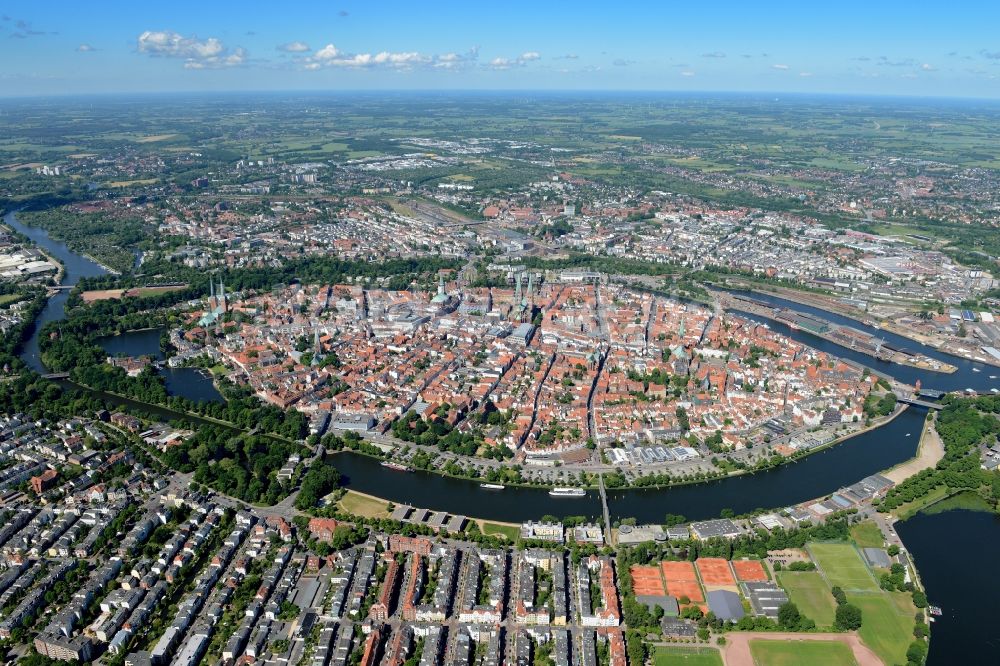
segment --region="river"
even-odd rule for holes
[[[30,239],[63,264],[64,270],[62,286],[74,286],[82,278],[93,277],[108,274],[104,268],[92,261],[69,250],[65,243],[52,239],[45,230],[21,224],[17,219],[14,212],[8,212],[3,219],[5,224]],[[63,319],[65,315],[65,304],[70,294],[66,289],[50,297],[35,322],[34,330],[29,338],[24,344],[20,356],[31,369],[41,374],[47,372],[40,359],[39,344],[40,331],[46,323]]]
[[[1000,596],[1000,578],[996,574],[996,556],[1000,549],[1000,516],[984,511],[952,510],[941,513],[921,513],[895,525],[897,533],[912,556],[931,603],[942,607],[943,615],[931,625],[931,638],[928,664],[936,666],[997,663],[1000,649],[1000,633],[995,622]]]
[[[911,408],[887,425],[792,463],[766,472],[665,489],[609,491],[609,509],[614,518],[635,517],[640,522],[661,522],[666,513],[681,514],[692,520],[716,517],[724,507],[741,514],[759,508],[779,508],[824,495],[914,456],[925,411]],[[920,514],[896,527],[916,562],[931,601],[945,609],[945,616],[933,626],[929,664],[986,663],[999,645],[992,615],[1000,590],[992,568],[994,555],[1000,548],[1000,520],[993,514],[953,511],[934,515]],[[601,516],[598,494],[590,491],[585,498],[552,498],[542,489],[510,488],[500,492],[481,489],[476,482],[448,478],[425,472],[401,473],[382,467],[376,459],[344,452],[331,457],[351,488],[397,502],[488,519],[514,522],[540,518],[543,514]],[[970,388],[986,390],[1000,384],[987,376],[999,370],[942,354],[933,349],[840,316],[768,295],[752,294],[760,300],[814,314],[885,337],[888,341],[958,366],[958,372],[948,375],[878,362],[877,369],[911,385],[919,378],[925,387],[946,390]],[[20,224],[11,212],[3,221],[35,242],[65,265],[64,285],[75,285],[80,278],[106,274],[101,266],[70,251],[63,243],[51,239],[45,231]],[[63,291],[51,297],[36,321],[35,330],[24,346],[21,357],[35,371],[46,373],[38,354],[38,333],[45,323],[62,318],[68,293]],[[158,353],[159,330],[137,332],[100,341],[110,353]],[[877,363],[869,357],[778,323],[767,323],[804,344],[869,365]],[[107,402],[127,405],[166,420],[182,417],[175,412],[100,393]],[[202,373],[190,368],[184,375],[165,369],[168,389],[180,391],[196,377],[212,385]]]
[[[64,272],[61,286],[74,286],[83,278],[105,275],[109,272],[97,263],[70,250],[65,243],[51,238],[45,230],[24,225],[18,221],[13,211],[4,216],[3,223],[30,239],[63,264]],[[196,401],[219,401],[223,399],[205,372],[194,368],[163,368],[159,371],[164,377],[167,390],[173,395],[180,395]],[[65,306],[70,290],[61,290],[49,298],[36,320],[31,335],[22,346],[20,357],[31,369],[41,374],[48,372],[40,359],[39,337],[45,324],[65,318]],[[101,339],[99,343],[109,354],[150,355],[158,358],[162,357],[159,347],[160,329],[136,331]]]
[[[725,478],[716,481],[649,490],[635,489],[608,492],[609,510],[613,518],[636,517],[640,523],[662,523],[666,513],[681,514],[692,520],[715,518],[726,508],[742,514],[760,508],[785,507],[827,494],[914,456],[926,411],[922,409],[908,409],[887,425],[801,459],[765,472]],[[474,482],[448,478],[429,472],[400,473],[383,468],[378,461],[364,456],[338,454],[332,463],[346,476],[349,487],[399,503],[415,503],[424,508],[456,512],[477,517],[509,522],[517,522],[536,518],[545,513],[560,516],[574,515],[601,516],[601,508],[597,493],[592,491],[584,498],[550,498],[544,490],[511,487],[501,492],[483,490]]]

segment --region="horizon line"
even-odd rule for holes
[[[0,94],[0,101],[102,98],[152,97],[159,96],[210,96],[305,94],[320,95],[351,95],[408,94],[414,95],[457,94],[557,95],[561,94],[616,95],[670,95],[701,96],[718,95],[820,97],[926,101],[1000,102],[1000,97],[980,97],[953,95],[918,95],[890,93],[759,90],[699,90],[667,89],[537,88],[352,88],[339,89],[294,88],[288,89],[178,90],[150,91],[110,91],[83,93]]]

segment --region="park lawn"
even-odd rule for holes
[[[875,522],[867,521],[855,525],[850,528],[850,532],[851,536],[860,548],[880,548],[884,547],[884,539],[882,534]]]
[[[901,505],[891,512],[901,520],[911,517],[922,510],[949,497],[954,492],[945,485],[941,485],[934,488],[924,495]]]
[[[143,287],[138,289],[138,297],[143,298],[185,289],[187,289],[187,284],[179,286],[157,287]]]
[[[660,646],[655,649],[653,666],[723,666],[723,661],[720,652],[713,648],[694,648],[667,646]]]
[[[151,178],[149,179],[139,179],[119,181],[113,181],[105,183],[108,187],[115,188],[120,188],[129,187],[135,185],[146,185],[158,182],[156,178]]]
[[[19,300],[23,297],[21,294],[5,294],[0,296],[0,306],[2,306],[15,302]]]
[[[857,663],[849,646],[839,641],[795,641],[763,640],[754,639],[749,642],[752,655],[756,666],[797,666],[801,665],[818,666],[848,666]]]
[[[853,544],[835,543],[814,543],[807,545],[809,552],[831,586],[839,586],[846,591],[878,591],[879,587],[877,582],[862,559],[860,554]]]
[[[801,613],[816,622],[818,627],[830,627],[834,624],[836,605],[830,587],[819,572],[815,571],[800,572],[782,571],[778,573],[778,584],[788,592],[790,601],[796,605]]]
[[[520,534],[519,527],[514,525],[508,525],[486,521],[481,521],[481,530],[484,535],[502,535],[512,543],[516,542]]]
[[[383,500],[348,490],[339,503],[340,507],[346,512],[359,516],[372,518],[385,517],[390,513],[388,509],[389,503]]]
[[[913,639],[913,633],[915,609],[906,593],[881,593],[875,594],[848,594],[848,600],[862,610],[862,626],[858,633],[863,642],[870,648],[887,664],[906,663],[906,651]]]

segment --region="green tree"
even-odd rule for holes
[[[838,605],[835,615],[835,625],[838,629],[846,631],[859,629],[862,624],[862,613],[861,609],[854,605],[849,603]]]
[[[791,602],[786,602],[780,606],[778,613],[778,621],[781,626],[787,629],[793,629],[797,627],[801,619],[801,615],[796,605]]]

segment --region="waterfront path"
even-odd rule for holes
[[[882,660],[870,649],[864,645],[856,634],[824,633],[813,634],[784,632],[726,632],[726,645],[722,651],[724,661],[727,666],[755,666],[755,662],[750,649],[750,640],[786,641],[790,642],[799,641],[835,641],[845,643],[851,648],[855,660],[858,666],[883,666]]]
[[[921,432],[921,436],[916,456],[884,473],[885,477],[897,484],[925,469],[932,468],[944,457],[944,445],[934,426],[934,417],[932,413],[925,422]]]

